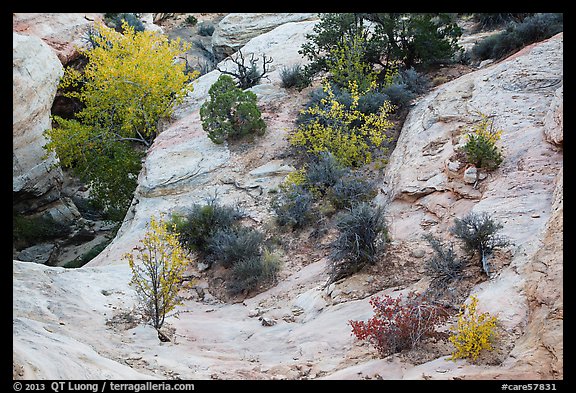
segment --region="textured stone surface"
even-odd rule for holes
[[[46,151],[42,148],[47,141],[43,135],[44,131],[50,127],[50,109],[56,92],[59,79],[63,73],[63,67],[50,47],[37,37],[13,33],[13,192],[35,197],[39,197],[53,190],[55,195],[45,197],[49,200],[57,198],[62,180],[62,174],[59,168],[53,169],[52,166],[55,162],[55,156],[44,158]]]
[[[232,54],[253,38],[263,34],[281,25],[291,22],[297,22],[312,19],[318,19],[317,14],[311,13],[230,13],[221,20],[216,27],[212,36],[212,49],[217,59],[222,59]]]
[[[562,106],[559,100],[562,95],[563,65],[563,33],[543,42],[529,46],[511,57],[445,84],[426,96],[411,110],[388,165],[381,200],[387,207],[392,237],[397,241],[410,241],[431,230],[445,237],[456,216],[460,218],[469,212],[486,212],[503,226],[501,233],[510,240],[511,262],[473,289],[486,311],[498,316],[506,331],[518,340],[517,345],[503,364],[500,372],[465,367],[443,374],[442,378],[458,375],[466,378],[503,378],[507,375],[525,378],[561,378],[563,306],[562,297],[562,179],[563,157],[562,150],[545,140],[562,140]],[[500,144],[504,159],[501,166],[479,183],[478,190],[471,190],[471,185],[462,184],[463,178],[450,173],[445,163],[452,161],[462,133],[477,118],[477,111],[493,116],[497,128],[504,130]],[[435,377],[426,364],[417,367],[407,375],[412,377],[422,373]],[[424,224],[430,215],[438,219],[434,228]]]
[[[472,211],[486,211],[504,225],[503,232],[512,242],[509,261],[490,278],[474,286],[471,291],[479,297],[482,310],[498,315],[514,347],[501,364],[474,365],[463,360],[452,362],[443,356],[415,365],[399,355],[377,360],[371,347],[361,346],[351,333],[348,320],[367,320],[373,313],[367,296],[362,296],[370,278],[359,274],[326,289],[326,259],[314,261],[282,277],[275,286],[238,304],[225,304],[208,295],[208,303],[192,299],[184,301],[179,318],[169,317],[166,323],[176,330],[175,342],[159,343],[155,330],[130,319],[137,299],[129,284],[130,270],[120,257],[139,242],[150,216],[184,210],[217,191],[223,202],[240,202],[254,222],[261,222],[270,215],[264,188],[250,186],[254,176],[286,149],[286,125],[305,101],[304,95],[285,91],[282,103],[269,102],[262,111],[269,129],[265,135],[246,145],[239,143],[210,147],[199,123],[198,107],[186,111],[157,138],[145,164],[132,209],[113,243],[85,268],[69,270],[13,261],[13,367],[18,377],[29,379],[139,379],[143,378],[222,379],[340,378],[427,379],[540,379],[563,378],[562,212],[562,150],[544,140],[544,120],[562,80],[563,34],[531,46],[511,57],[443,85],[422,98],[409,115],[387,170],[388,174],[377,202],[385,204],[393,248],[407,243],[409,251],[425,229],[443,234],[456,218]],[[446,167],[466,127],[474,121],[478,110],[495,116],[497,126],[502,129],[503,165],[472,189]],[[426,285],[421,281],[376,292],[396,296]],[[269,92],[281,92],[273,81]],[[345,294],[357,294],[357,300],[346,299]],[[176,174],[172,179],[168,167],[172,166]],[[262,320],[276,322],[263,327]]]
[[[554,99],[551,104],[550,108],[544,119],[545,133],[545,137],[548,142],[558,145],[563,145],[563,85],[556,90]]]
[[[13,31],[21,34],[39,37],[55,51],[62,64],[66,64],[78,56],[77,46],[84,46],[83,37],[95,20],[100,20],[104,17],[102,13],[13,13],[12,17],[13,21]]]
[[[503,222],[512,238],[521,242],[533,232],[539,233],[550,209],[554,178],[562,164],[562,155],[555,146],[545,142],[543,120],[553,103],[557,102],[557,91],[562,84],[563,63],[562,58],[563,36],[561,34],[545,42],[528,47],[510,58],[442,85],[421,99],[408,115],[396,147],[389,161],[383,186],[384,194],[380,197],[392,216],[392,227],[396,238],[402,239],[417,235],[420,231],[410,225],[403,225],[403,220],[394,218],[403,214],[402,201],[418,202],[422,197],[432,193],[442,193],[455,196],[454,200],[445,206],[446,216],[444,228],[459,214],[475,205],[474,210],[487,210]],[[454,159],[461,137],[478,118],[478,111],[493,117],[496,128],[504,130],[498,146],[502,148],[504,160],[499,169],[488,174],[487,178],[479,182],[477,191],[471,184],[466,184],[462,176],[455,176],[444,164]],[[542,214],[543,220],[535,220],[530,216],[535,213]],[[425,205],[421,212],[423,216],[426,212]],[[463,204],[467,205],[465,209],[458,208]]]

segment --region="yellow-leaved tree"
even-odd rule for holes
[[[131,282],[140,298],[143,313],[145,318],[150,321],[156,329],[160,329],[164,323],[166,315],[181,303],[178,293],[182,286],[183,275],[191,262],[178,240],[179,234],[175,232],[175,228],[169,228],[168,223],[161,218],[157,220],[152,216],[145,236],[140,241],[141,245],[135,247],[136,257],[131,253],[127,253],[122,257],[127,260],[132,271],[132,278]]]
[[[98,22],[89,33],[89,46],[78,51],[88,60],[83,70],[67,67],[59,85],[64,96],[76,99],[81,102],[83,108],[70,119],[53,116],[54,127],[45,131],[48,142],[45,146],[46,151],[56,153],[61,166],[69,168],[90,187],[93,200],[104,210],[111,209],[120,213],[114,220],[121,220],[131,201],[141,165],[141,158],[157,134],[159,119],[170,117],[176,104],[181,103],[188,92],[193,90],[190,82],[200,73],[188,71],[183,63],[175,61],[190,47],[178,39],[170,41],[167,36],[153,31],[136,31],[124,20],[122,32],[118,32]]]
[[[352,80],[348,87],[351,98],[351,103],[348,107],[337,100],[329,83],[324,82],[323,89],[327,96],[318,103],[301,112],[310,115],[312,119],[308,122],[300,125],[296,131],[290,135],[289,140],[292,145],[304,148],[308,152],[318,155],[323,152],[330,152],[335,156],[338,162],[348,167],[359,167],[372,161],[372,150],[380,147],[386,141],[390,139],[386,132],[394,125],[388,118],[394,108],[389,101],[385,101],[376,113],[363,113],[358,108],[361,93],[356,82]],[[375,89],[374,82],[369,89]]]
[[[190,44],[183,42],[179,39],[169,41],[168,36],[154,31],[138,32],[124,20],[121,33],[100,23],[95,23],[95,28],[91,35],[92,46],[79,51],[89,59],[85,69],[81,72],[73,68],[67,68],[60,85],[67,96],[78,98],[85,106],[76,116],[83,124],[97,124],[121,138],[133,138],[149,146],[157,131],[157,121],[161,118],[170,116],[175,104],[181,103],[188,91],[192,91],[192,85],[188,83],[198,76],[198,72],[186,73],[185,64],[174,61],[190,48]]]

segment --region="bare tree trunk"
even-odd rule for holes
[[[480,253],[480,258],[482,266],[482,267],[485,273],[490,277],[490,267],[487,259],[488,257],[489,256],[485,253],[484,248],[481,248]]]

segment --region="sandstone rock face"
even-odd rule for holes
[[[123,266],[104,270],[96,268],[70,270],[55,267],[44,271],[44,266],[33,263],[21,262],[14,262],[13,271],[15,301],[13,347],[14,377],[24,379],[46,378],[63,379],[67,376],[76,375],[78,379],[156,379],[153,375],[142,374],[127,364],[111,358],[109,353],[100,352],[103,348],[81,332],[94,327],[104,328],[98,334],[100,338],[90,334],[95,341],[103,340],[113,342],[115,334],[113,329],[106,329],[106,322],[113,317],[113,307],[119,307],[119,300],[124,307],[130,307],[134,304],[126,294],[131,294],[127,280],[129,267]],[[39,296],[26,296],[28,289]],[[125,354],[126,360],[138,353],[129,354]],[[75,286],[83,281],[83,290]],[[52,293],[46,297],[48,288]],[[64,300],[71,294],[71,299]]]
[[[239,49],[251,39],[272,30],[281,25],[291,22],[295,22],[313,19],[318,19],[317,14],[311,13],[231,13],[222,19],[216,27],[212,37],[212,50],[217,59],[222,59],[230,55]]]
[[[144,14],[140,14],[140,19],[142,22],[146,31],[155,31],[159,33],[163,33],[163,31],[162,27],[155,24],[156,20],[155,21],[155,16],[159,14],[147,13],[142,13]]]
[[[532,364],[537,363],[541,368],[538,373],[538,377],[549,378],[563,378],[563,287],[561,283],[563,279],[563,172],[561,168],[555,180],[556,184],[552,198],[551,213],[541,237],[538,250],[532,255],[526,264],[521,267],[521,273],[526,279],[525,291],[530,310],[525,334],[519,339],[511,354],[511,362],[516,369],[528,372],[533,368]]]
[[[156,23],[168,18],[172,17],[176,14],[172,13],[153,13],[153,22]]]
[[[40,39],[36,37],[13,33],[13,192],[30,197],[38,197],[50,193],[45,198],[49,201],[58,197],[62,178],[61,169],[51,167],[55,162],[54,156],[44,159],[45,151],[42,146],[48,142],[43,135],[44,131],[50,127],[50,109],[55,96],[60,77],[63,75],[63,67],[51,48]]]
[[[103,18],[103,13],[13,13],[13,31],[21,34],[39,37],[55,51],[62,64],[66,64],[77,57],[78,53],[76,47],[84,44],[82,40],[83,36],[90,26],[97,20]]]
[[[531,227],[538,232],[542,229],[549,212],[554,179],[562,163],[562,152],[546,141],[542,122],[553,103],[557,101],[556,92],[562,84],[562,57],[563,39],[561,34],[543,43],[526,48],[509,59],[466,75],[438,87],[419,101],[409,113],[395,149],[389,161],[383,186],[383,194],[379,198],[393,216],[392,225],[393,234],[396,239],[415,238],[422,232],[411,224],[419,216],[411,213],[405,220],[399,218],[407,213],[406,202],[411,205],[410,209],[433,214],[450,226],[454,217],[459,217],[470,210],[486,210],[503,223],[513,240],[520,244],[532,235]],[[498,144],[505,159],[498,170],[489,173],[487,179],[480,181],[478,190],[466,183],[461,168],[457,174],[448,169],[463,136],[471,125],[479,119],[478,112],[493,116],[495,126],[504,131]],[[538,221],[530,216],[536,213],[542,215]],[[561,53],[552,57],[549,53]]]
[[[430,230],[445,238],[456,217],[461,218],[470,211],[487,213],[504,226],[501,233],[511,240],[511,261],[488,280],[477,285],[473,290],[486,310],[498,316],[506,330],[521,342],[502,366],[513,375],[538,378],[561,378],[562,346],[559,341],[562,336],[562,293],[561,289],[562,263],[562,200],[560,196],[563,162],[562,150],[548,142],[547,134],[550,130],[562,140],[562,107],[560,103],[563,79],[563,34],[561,33],[543,42],[532,45],[507,59],[442,85],[420,100],[410,112],[387,168],[380,201],[387,208],[392,238],[411,244]],[[493,116],[496,128],[504,130],[499,145],[502,149],[504,160],[499,168],[480,181],[477,189],[468,183],[461,170],[456,174],[449,169],[462,135],[477,118],[479,112]],[[484,371],[471,373],[468,378],[482,377]],[[435,225],[429,226],[429,216],[435,217]],[[499,377],[488,372],[486,378]],[[542,122],[548,116],[550,122]]]
[[[563,144],[563,85],[556,90],[554,99],[549,110],[544,119],[545,135],[546,140],[551,143],[562,146]]]

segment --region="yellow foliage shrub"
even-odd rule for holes
[[[289,190],[293,186],[303,186],[306,181],[306,169],[307,168],[303,167],[299,169],[292,172],[288,173],[284,180],[280,186],[281,190]]]
[[[471,133],[467,135],[469,141],[472,135],[483,138],[493,144],[496,144],[501,137],[503,130],[495,130],[493,127],[493,122],[491,118],[487,115],[480,112],[481,120],[474,125],[471,129]]]
[[[302,111],[312,116],[312,120],[302,125],[289,137],[292,145],[305,147],[308,152],[316,154],[323,152],[331,152],[341,164],[350,167],[359,167],[372,161],[372,149],[380,147],[388,138],[386,131],[391,128],[393,124],[388,118],[394,107],[386,100],[377,113],[364,113],[358,110],[359,91],[356,82],[350,82],[349,88],[352,101],[349,108],[337,100],[328,83],[324,83],[324,90],[328,96],[319,102],[321,103]]]
[[[450,360],[455,360],[459,358],[470,358],[475,361],[482,350],[493,350],[492,343],[496,335],[495,329],[496,329],[497,318],[487,313],[478,314],[477,310],[478,298],[472,295],[470,304],[463,306],[459,313],[456,327],[451,329],[454,333],[449,337],[449,341],[455,346],[455,350],[451,355]]]
[[[154,327],[158,329],[162,327],[167,314],[180,304],[179,292],[183,278],[183,274],[192,262],[188,257],[188,253],[183,249],[178,240],[178,235],[175,231],[175,227],[169,228],[169,224],[161,218],[157,221],[153,216],[150,221],[149,228],[144,237],[139,241],[141,245],[133,248],[139,254],[135,257],[132,253],[127,253],[122,257],[128,261],[133,274],[131,282],[141,299],[141,303],[145,316],[151,320]]]
[[[146,137],[150,141],[157,132],[157,123],[160,118],[166,118],[171,115],[175,106],[183,101],[187,93],[193,90],[191,83],[200,73],[196,71],[186,74],[184,64],[173,61],[190,49],[191,45],[179,39],[171,40],[167,36],[154,31],[138,32],[124,20],[122,27],[123,34],[107,27],[102,23],[95,23],[94,47],[78,49],[80,53],[88,58],[88,63],[83,72],[67,67],[59,85],[65,96],[79,99],[86,106],[75,116],[85,124],[98,125],[124,137]]]

